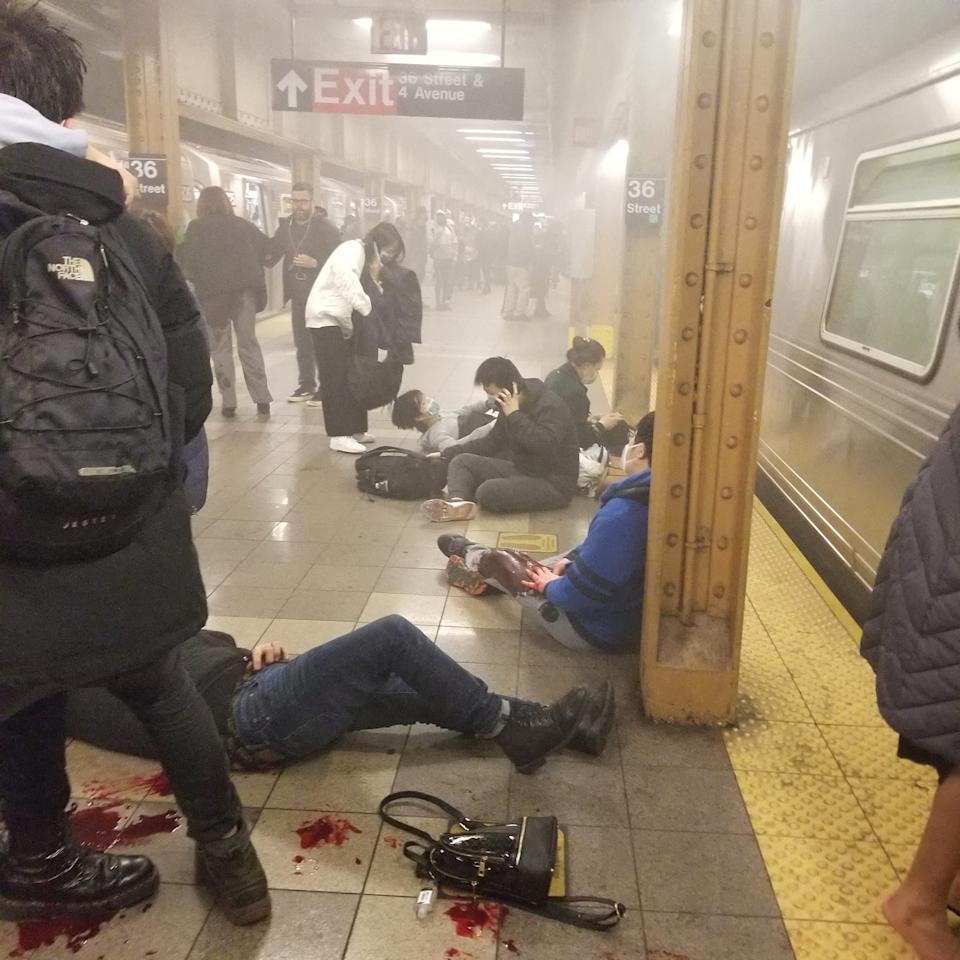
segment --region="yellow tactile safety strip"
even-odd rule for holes
[[[498,535],[497,547],[504,549],[509,549],[531,553],[543,553],[558,554],[558,537],[554,534],[516,533],[502,533]]]
[[[752,530],[737,725],[726,733],[727,748],[798,960],[912,960],[912,953],[884,923],[878,904],[908,866],[925,820],[935,785],[933,772],[896,758],[897,738],[877,714],[872,670],[858,655],[859,628],[766,510],[757,503]]]

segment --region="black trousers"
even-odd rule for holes
[[[145,668],[113,678],[104,684],[138,717],[152,737],[178,803],[187,820],[189,837],[199,841],[215,840],[227,834],[241,819],[241,805],[230,778],[226,754],[210,710],[183,668],[176,650]],[[66,771],[65,740],[66,692],[40,699],[0,724],[0,807],[12,834],[20,822],[59,819],[70,799],[70,786]]]
[[[345,341],[339,325],[311,329],[317,364],[326,434],[330,437],[344,437],[366,432],[368,428],[368,412],[356,403],[348,387],[347,375],[348,367],[354,348],[353,341]]]

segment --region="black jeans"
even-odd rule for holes
[[[199,841],[215,840],[227,834],[241,819],[241,805],[230,778],[226,755],[210,710],[182,666],[177,650],[142,669],[115,677],[103,684],[135,713],[154,740],[177,801],[187,820],[189,837]],[[0,724],[0,805],[12,831],[19,819],[56,819],[62,815],[71,795],[66,771],[65,750],[66,693],[60,692],[36,702]]]
[[[305,312],[306,308],[306,297],[294,296],[291,301],[291,318],[293,337],[295,346],[298,370],[298,387],[302,390],[312,393],[316,393],[318,384],[316,360],[316,355],[311,335],[306,326]]]

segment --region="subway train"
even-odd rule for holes
[[[956,293],[960,224],[960,32],[953,31],[795,111],[789,149],[760,440],[757,487],[759,498],[791,535],[851,613],[862,621],[881,554],[904,492],[960,398],[960,347]]]
[[[197,195],[205,186],[223,186],[238,212],[270,236],[276,231],[279,217],[285,215],[290,192],[291,176],[289,168],[263,160],[240,157],[204,146],[184,142],[181,147],[180,167],[185,224],[195,216]],[[326,208],[331,219],[339,226],[348,214],[356,214],[362,203],[362,190],[352,185],[328,178],[320,178],[316,184],[317,192],[316,202]],[[80,123],[90,134],[92,143],[120,162],[127,158],[128,140],[124,127],[101,119],[85,117]],[[264,315],[279,312],[283,308],[280,270],[267,271],[268,289],[268,305]],[[387,197],[387,207],[396,215],[400,210],[395,201]]]

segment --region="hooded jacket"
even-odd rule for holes
[[[943,434],[907,491],[889,537],[878,571],[862,636],[861,652],[875,670],[878,706],[883,717],[903,738],[960,768],[960,508],[960,406],[952,414]]]
[[[561,578],[548,584],[544,596],[565,613],[581,637],[594,646],[609,652],[627,651],[638,643],[642,618],[646,549],[651,472],[649,468],[611,485],[600,498],[601,507],[592,521],[584,542],[567,556],[572,560]]]
[[[150,663],[197,632],[207,619],[205,593],[191,534],[189,510],[182,490],[178,486],[128,546],[109,556],[82,562],[47,564],[0,560],[0,719],[23,704],[24,691],[46,691],[95,682]],[[114,222],[136,265],[162,325],[167,351],[169,384],[183,391],[185,402],[185,437],[196,435],[210,411],[212,380],[207,347],[196,303],[171,256],[146,224],[123,213],[123,185],[117,172],[51,148],[35,144],[16,144],[0,150],[0,190],[50,213],[69,212],[97,225]],[[4,229],[0,215],[0,238]]]
[[[522,408],[506,417],[500,416],[492,431],[481,438],[447,448],[442,454],[445,459],[452,460],[458,455],[467,453],[511,461],[522,474],[548,480],[558,491],[570,497],[576,493],[579,468],[579,448],[576,428],[567,405],[538,379],[526,379]]]

